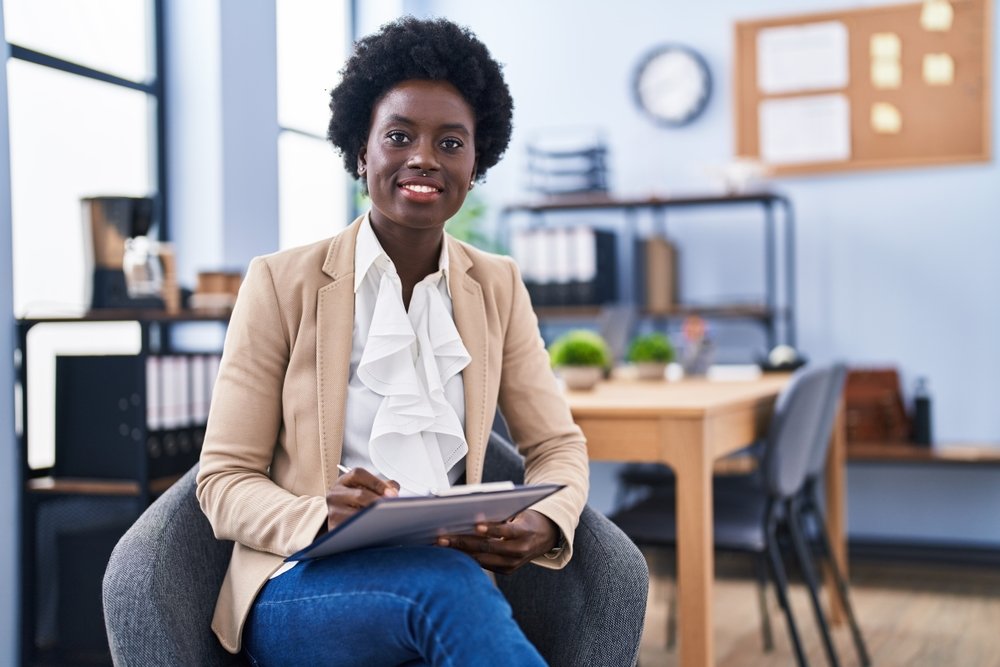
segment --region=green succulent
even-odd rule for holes
[[[556,339],[549,348],[551,362],[554,367],[565,366],[595,366],[606,367],[610,365],[611,356],[607,344],[601,336],[593,331],[580,329],[570,331]]]
[[[627,355],[627,359],[632,362],[654,362],[669,363],[674,359],[675,355],[674,347],[668,337],[660,333],[653,333],[635,337],[631,343]]]

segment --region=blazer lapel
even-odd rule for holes
[[[348,373],[353,336],[354,306],[355,302],[353,284],[355,241],[361,218],[357,218],[352,225],[332,239],[322,270],[334,280],[318,290],[316,320],[316,354],[317,396],[320,430],[320,447],[325,489],[329,489],[338,475],[334,469],[341,459],[346,408]]]
[[[459,242],[446,235],[446,240],[449,244],[449,281],[456,327],[471,358],[469,365],[462,372],[465,402],[465,432],[468,448],[466,476],[468,484],[481,482],[483,464],[489,429],[492,423],[492,415],[486,415],[488,334],[483,294],[481,284],[467,274],[473,263]]]

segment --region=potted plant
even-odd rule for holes
[[[636,365],[640,379],[664,379],[666,367],[675,357],[675,351],[668,337],[660,333],[651,333],[644,335],[640,335],[633,339],[628,350],[627,359]]]
[[[604,370],[610,363],[610,352],[606,343],[601,336],[591,330],[572,330],[561,336],[550,346],[550,358],[553,367],[557,369],[569,389],[591,389],[603,376]]]

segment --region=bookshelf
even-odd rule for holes
[[[756,322],[763,326],[769,349],[780,343],[795,345],[795,324],[794,311],[795,293],[794,212],[790,199],[772,191],[745,194],[623,198],[602,194],[563,195],[508,205],[502,209],[499,220],[500,241],[509,248],[513,225],[524,224],[540,228],[548,225],[550,216],[576,212],[606,211],[616,215],[616,231],[622,246],[618,253],[619,261],[635,269],[639,216],[646,216],[663,228],[669,212],[702,208],[747,208],[757,211],[761,225],[764,260],[764,292],[759,304],[734,303],[684,304],[682,298],[672,307],[651,309],[636,301],[637,287],[646,276],[637,275],[638,270],[619,272],[624,278],[614,303],[635,305],[638,316],[648,319],[669,319],[697,315],[707,319],[742,319]],[[600,305],[588,306],[546,306],[535,309],[540,319],[584,319],[598,317],[602,309]]]
[[[39,651],[38,639],[53,632],[38,625],[38,608],[54,598],[41,594],[45,586],[57,587],[55,618],[66,618],[67,613],[101,616],[100,581],[107,558],[118,537],[149,503],[173,484],[198,459],[218,352],[181,352],[173,346],[174,328],[195,323],[214,323],[224,328],[229,314],[192,312],[172,314],[151,310],[104,309],[76,317],[47,317],[16,320],[15,366],[18,391],[17,431],[20,509],[21,665],[32,665],[40,657],[72,661],[77,656],[99,651],[103,636],[80,640],[79,633],[55,623],[56,646]],[[54,352],[54,450],[51,461],[40,463],[30,455],[29,385],[35,381],[42,387],[44,378],[29,373],[29,359],[30,332],[41,324],[56,329],[64,325],[113,322],[136,323],[140,335],[137,353]],[[63,566],[73,560],[72,581],[59,581]],[[171,393],[162,390],[170,379],[186,387]],[[38,562],[54,568],[52,576],[39,577]],[[159,374],[169,359],[175,372],[169,376]],[[175,413],[163,420],[170,397]],[[80,559],[67,552],[80,547]]]

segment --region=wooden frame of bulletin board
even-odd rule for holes
[[[763,161],[775,175],[987,161],[991,160],[991,34],[994,26],[992,0],[932,0],[923,2],[739,22],[735,25],[734,74],[736,155]],[[927,4],[935,5],[952,16],[946,29],[927,30]],[[943,53],[945,74],[927,74],[928,56],[940,66]],[[834,45],[833,51],[816,51],[817,44]],[[831,72],[830,61],[837,61],[841,72]],[[809,80],[811,67],[821,75]]]

